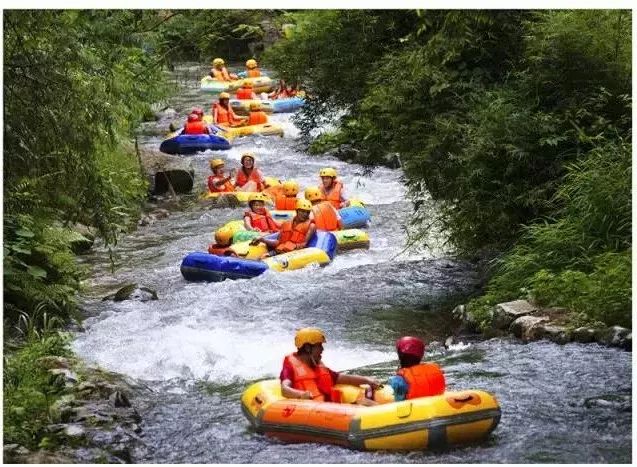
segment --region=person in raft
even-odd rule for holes
[[[268,96],[270,99],[274,100],[287,97],[286,91],[287,87],[285,81],[281,78],[277,86]]]
[[[214,123],[218,125],[233,127],[242,126],[247,123],[247,117],[241,118],[236,115],[229,104],[230,94],[226,92],[221,92],[218,98],[218,102],[213,104],[212,109]]]
[[[255,162],[255,158],[254,154],[250,152],[247,152],[241,155],[241,167],[238,171],[236,176],[235,185],[237,191],[252,192],[260,192],[264,190],[265,186],[264,178],[258,169],[254,167]]]
[[[322,331],[317,328],[304,328],[297,331],[295,338],[295,345],[298,351],[288,355],[284,358],[282,370],[280,375],[282,395],[287,398],[306,399],[318,401],[324,401],[341,402],[337,391],[332,388],[336,384],[345,384],[356,385],[367,384],[376,390],[381,384],[374,378],[356,375],[350,375],[333,371],[324,365],[321,359],[323,348],[326,339]],[[375,401],[365,398],[360,398],[357,403],[363,405],[375,405]]]
[[[208,187],[210,193],[215,193],[234,192],[235,190],[234,186],[231,180],[234,176],[234,170],[230,170],[229,175],[225,176],[224,172],[225,162],[221,159],[214,159],[209,161],[210,168],[214,175],[209,176],[207,181]]]
[[[311,217],[315,224],[317,229],[329,231],[342,230],[342,219],[336,208],[330,203],[325,201],[323,193],[318,186],[305,188],[305,198],[312,203],[312,212]]]
[[[261,77],[261,73],[256,60],[254,59],[248,59],[245,64],[246,66],[246,77],[252,78]]]
[[[299,186],[297,182],[293,180],[285,180],[282,185],[282,192],[278,194],[275,198],[275,209],[280,210],[292,210],[296,209],[297,195],[299,191]]]
[[[263,243],[267,246],[269,251],[265,256],[272,256],[304,248],[317,230],[309,217],[312,207],[310,202],[300,198],[296,203],[296,214],[293,219],[286,221],[281,224],[280,233],[278,239],[271,240],[260,237],[252,240],[251,244],[256,245],[259,243]]]
[[[229,249],[231,247],[233,235],[233,231],[229,226],[225,226],[218,229],[215,233],[215,243],[208,246],[208,252],[211,254],[221,256],[237,256],[233,251]]]
[[[213,78],[218,81],[229,81],[238,80],[238,75],[229,73],[226,67],[223,59],[219,58],[215,58],[212,62],[212,67],[209,75]]]
[[[389,378],[388,383],[393,390],[395,402],[421,397],[433,396],[443,394],[446,388],[445,376],[437,364],[429,362],[421,362],[425,351],[425,344],[420,338],[409,336],[404,336],[397,340],[396,345],[400,366],[397,374]]]
[[[267,114],[263,111],[260,103],[256,102],[252,102],[249,106],[249,112],[248,121],[247,125],[253,125],[264,124],[268,123],[268,118]]]
[[[247,230],[254,231],[271,233],[280,231],[280,224],[272,218],[265,206],[265,204],[268,199],[263,193],[252,193],[248,199],[249,210],[245,211],[244,216],[244,225]]]
[[[189,135],[196,135],[209,134],[208,127],[199,115],[195,113],[188,114],[186,125],[185,123],[184,128],[182,134]]]
[[[253,89],[253,85],[250,81],[245,81],[242,85],[236,92],[236,98],[242,100],[258,99],[258,96],[254,93]]]
[[[337,209],[349,206],[349,201],[347,201],[344,195],[344,187],[341,181],[337,180],[337,173],[335,169],[330,167],[320,169],[319,174],[322,181],[321,190],[324,196],[324,199],[329,202]]]

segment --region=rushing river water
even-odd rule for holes
[[[122,239],[115,250],[117,269],[112,273],[106,249],[98,248],[84,259],[94,270],[87,284],[85,331],[77,334],[74,346],[79,355],[104,367],[145,381],[155,392],[138,401],[148,452],[139,462],[172,463],[423,463],[630,462],[632,425],[631,408],[631,353],[595,345],[572,344],[561,346],[543,341],[526,345],[507,339],[465,342],[427,355],[442,366],[451,389],[481,389],[495,394],[502,407],[501,423],[488,440],[482,444],[436,452],[359,452],[329,445],[283,445],[253,432],[241,412],[239,398],[244,388],[253,381],[278,375],[283,356],[293,350],[293,335],[300,326],[319,326],[325,330],[328,340],[323,359],[332,367],[386,379],[397,367],[393,345],[399,335],[412,334],[440,340],[455,328],[448,311],[474,292],[480,281],[473,265],[441,257],[439,251],[403,252],[405,237],[402,227],[411,213],[400,171],[380,167],[369,176],[360,166],[302,153],[295,139],[298,134],[289,114],[277,114],[270,119],[284,125],[286,137],[243,138],[231,150],[192,156],[198,190],[203,189],[210,157],[224,157],[230,166],[238,166],[243,151],[255,151],[258,165],[266,175],[299,180],[301,187],[318,183],[318,168],[328,165],[336,167],[350,195],[366,200],[372,215],[371,248],[339,254],[330,266],[283,273],[266,273],[254,279],[213,283],[188,283],[178,271],[182,257],[190,251],[205,251],[215,229],[229,220],[241,218],[242,208],[210,209],[194,203]],[[127,282],[136,282],[157,289],[160,300],[143,303],[100,301],[100,297]],[[200,93],[193,81],[169,102],[182,119],[193,104],[208,107],[213,97]],[[154,136],[151,124],[141,143],[157,149],[161,136]]]

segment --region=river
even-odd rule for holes
[[[229,150],[191,156],[196,172],[195,191],[203,190],[210,157],[223,157],[229,166],[238,166],[241,152],[253,151],[264,175],[296,179],[302,187],[317,183],[319,168],[335,166],[350,195],[364,199],[372,215],[370,249],[340,253],[329,266],[284,273],[266,273],[254,279],[213,283],[188,283],[182,278],[178,265],[189,251],[205,251],[215,229],[229,220],[241,218],[242,208],[211,209],[188,199],[169,216],[123,237],[114,250],[116,270],[111,272],[108,249],[98,246],[82,259],[92,270],[82,302],[87,318],[74,341],[74,350],[86,360],[144,381],[154,392],[138,401],[147,453],[137,462],[156,463],[601,463],[631,462],[631,408],[632,353],[596,345],[569,344],[563,346],[543,341],[526,344],[507,338],[484,340],[465,338],[449,349],[428,352],[427,358],[443,366],[450,389],[481,389],[495,394],[503,410],[500,424],[488,440],[478,445],[433,452],[359,452],[329,445],[284,445],[253,432],[240,410],[239,395],[251,381],[278,376],[283,356],[292,351],[295,330],[304,326],[320,326],[328,336],[323,359],[334,370],[350,370],[384,379],[395,371],[397,363],[393,345],[397,337],[410,333],[441,341],[456,328],[449,311],[476,291],[480,281],[475,266],[446,257],[438,250],[403,251],[406,237],[403,227],[412,212],[400,171],[381,167],[369,174],[360,166],[302,152],[290,114],[276,114],[270,119],[285,126],[286,137],[243,138]],[[213,97],[199,92],[195,77],[202,76],[201,69],[179,69],[186,85],[168,103],[182,119],[193,105],[209,107]],[[121,285],[134,281],[157,290],[159,301],[101,301],[101,297]],[[164,128],[147,123],[139,143],[157,149]]]

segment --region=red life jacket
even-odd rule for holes
[[[320,401],[329,400],[333,384],[331,375],[329,370],[322,364],[315,368],[310,367],[294,354],[290,354],[284,358],[289,364],[293,371],[292,387],[297,390],[308,391],[312,394],[313,400]]]
[[[433,363],[421,363],[411,367],[399,369],[397,373],[405,379],[409,387],[406,399],[439,395],[445,393],[446,385],[444,375],[437,364]]]
[[[343,184],[339,181],[335,180],[332,184],[330,191],[326,193],[324,186],[321,185],[321,190],[325,196],[325,200],[330,202],[336,209],[340,209],[341,203],[341,193],[343,189]]]
[[[332,231],[339,230],[338,213],[331,203],[324,201],[312,206],[312,211],[316,228],[321,230]]]
[[[259,69],[258,68],[254,68],[252,69],[248,69],[246,74],[247,76],[252,78],[255,77],[260,77],[261,75],[261,73]]]
[[[248,124],[249,125],[251,125],[264,124],[268,122],[268,118],[264,111],[250,111],[249,115]]]
[[[208,177],[208,185],[209,191],[213,193],[218,192],[234,192],[234,187],[229,180],[220,186],[215,186],[214,182],[219,182],[228,177],[224,176],[212,175]]]
[[[236,95],[237,99],[248,100],[248,99],[252,99],[252,88],[248,88],[240,87],[242,88],[238,89]]]
[[[284,253],[294,251],[298,246],[304,244],[307,233],[310,227],[311,221],[309,220],[300,223],[294,224],[293,220],[289,220],[284,222],[281,227],[279,241],[276,251],[279,253]]]
[[[207,134],[208,132],[207,126],[204,121],[199,120],[194,122],[188,122],[185,124],[183,134],[197,135],[200,134]]]
[[[211,254],[219,256],[236,256],[236,254],[231,250],[230,249],[231,245],[224,247],[220,246],[217,244],[209,244],[208,248],[208,252]]]
[[[275,208],[278,210],[295,210],[296,206],[297,198],[295,197],[287,197],[283,195],[276,197],[275,202]]]
[[[253,228],[261,231],[262,232],[278,232],[279,228],[276,224],[274,220],[266,209],[266,215],[256,213],[250,209],[244,213],[244,217],[247,216],[250,218],[250,222]]]
[[[243,187],[248,181],[254,181],[257,185],[257,191],[263,191],[264,187],[263,179],[258,169],[254,168],[251,171],[249,175],[246,175],[245,168],[243,167],[238,171],[235,182],[235,186],[239,187]]]

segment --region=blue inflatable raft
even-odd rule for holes
[[[182,261],[180,270],[185,280],[192,281],[218,282],[227,279],[246,279],[258,276],[270,268],[267,262],[248,260],[230,256],[219,256],[201,252],[194,252],[188,254]],[[308,243],[307,248],[316,248],[325,252],[331,261],[334,257],[337,247],[336,237],[330,232],[318,231]],[[267,238],[273,238],[279,234],[273,234]],[[290,254],[305,251],[298,250]],[[271,259],[276,260],[276,256]],[[281,270],[280,266],[277,270]]]
[[[160,146],[160,151],[169,154],[184,154],[189,155],[208,150],[226,150],[230,149],[230,144],[226,138],[213,134],[190,135],[178,134],[163,141]]]
[[[277,99],[270,101],[273,109],[273,113],[282,113],[293,112],[301,108],[304,104],[304,99],[296,97],[288,98]]]
[[[371,218],[369,211],[366,208],[357,206],[352,206],[338,210],[342,220],[343,229],[350,229],[366,227]]]

